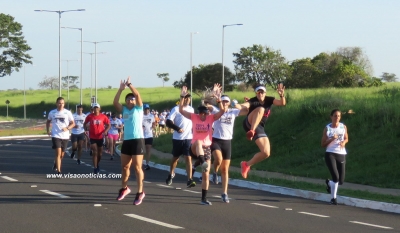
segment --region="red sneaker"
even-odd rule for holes
[[[247,177],[247,175],[250,169],[250,166],[247,165],[247,162],[243,161],[241,163],[241,173],[243,178],[246,179]]]
[[[145,197],[145,193],[143,192],[141,193],[137,193],[135,199],[133,203],[133,205],[139,205],[141,204],[144,197]]]
[[[253,136],[254,138],[255,132],[254,130],[250,130],[246,133],[246,137],[248,140],[252,140]]]

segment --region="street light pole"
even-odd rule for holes
[[[192,35],[195,34],[199,34],[199,32],[191,32],[190,35],[190,68],[191,80],[190,78],[191,82],[190,80],[191,85],[190,90],[191,95],[191,99],[190,103],[192,107],[192,94],[193,96],[192,91],[193,93],[192,89],[193,83],[192,85],[193,81],[192,66]]]
[[[93,43],[95,46],[95,54],[94,52],[95,56],[95,101],[97,104],[97,97],[98,99],[97,90],[97,44],[99,43],[112,42],[114,41],[82,41],[84,42]]]
[[[69,62],[72,61],[79,61],[77,60],[63,60],[61,61],[66,61],[67,63],[67,109],[70,110],[69,107],[69,101],[70,103],[69,98],[70,100],[69,96],[70,84],[69,69]]]
[[[80,51],[81,55],[80,74],[80,103],[82,106],[82,78],[83,80],[82,74],[83,76],[82,71],[82,61],[83,61],[82,57],[83,49],[82,51],[83,47],[83,44],[82,46],[83,42],[82,38],[83,36],[83,28],[64,27],[61,28],[72,29],[80,30],[81,34],[81,41],[80,39],[81,47],[81,53]]]
[[[85,11],[85,9],[79,9],[75,10],[71,10],[61,11],[41,10],[35,10],[33,11],[40,12],[54,12],[59,14],[59,95],[61,98],[61,14],[66,12],[77,11]]]
[[[230,26],[240,26],[244,24],[231,24],[229,25],[223,25],[222,36],[222,93],[224,93],[224,28]]]
[[[26,120],[26,95],[25,82],[26,78],[25,80],[25,64],[24,66],[24,120]]]
[[[93,65],[92,58],[93,56],[92,55],[96,53],[87,53],[84,52],[84,54],[89,54],[91,58],[91,77],[90,81],[91,79],[90,83],[91,81],[90,88],[91,86],[90,93],[90,97],[94,96],[93,95],[92,93],[93,85],[93,77],[92,73],[93,75],[93,71],[92,67]],[[103,54],[106,52],[100,52],[98,53],[96,54]]]

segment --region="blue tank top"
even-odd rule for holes
[[[137,139],[144,138],[142,126],[143,112],[143,107],[141,106],[135,106],[130,110],[124,106],[123,107],[123,111],[122,111],[124,123],[124,140]]]

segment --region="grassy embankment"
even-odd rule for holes
[[[286,94],[288,103],[286,107],[273,107],[271,115],[266,125],[266,131],[269,136],[271,144],[271,157],[265,161],[252,167],[252,169],[273,171],[298,176],[325,179],[329,174],[323,159],[324,149],[319,146],[324,126],[330,121],[329,114],[332,109],[339,108],[344,112],[354,110],[354,114],[343,114],[342,120],[348,127],[350,141],[346,147],[348,152],[345,181],[385,188],[400,188],[400,184],[396,181],[400,178],[400,148],[399,144],[400,134],[400,84],[392,84],[377,88],[322,89],[308,90],[287,90]],[[255,144],[247,141],[241,125],[244,117],[236,119],[232,149],[232,166],[239,166],[240,161],[250,159],[257,150]],[[139,90],[145,102],[150,103],[152,108],[160,110],[174,106],[180,91],[172,88],[147,88]],[[53,109],[57,91],[33,91],[28,99],[29,109],[28,117],[40,117],[43,111]],[[262,179],[252,176],[248,179],[279,185],[316,191],[325,189],[321,186],[299,182],[274,179]],[[339,195],[344,195],[396,203],[400,203],[400,198],[388,196],[371,194],[360,191],[341,190]],[[111,90],[99,90],[99,101],[105,111],[112,111],[112,102],[116,89]],[[20,93],[0,92],[0,115],[5,116],[4,98],[8,98],[13,103],[22,102],[23,97]],[[154,148],[166,152],[171,152],[171,135],[163,135],[155,140]],[[228,93],[231,97],[240,100],[245,96],[252,97],[253,93],[232,92]],[[23,112],[23,106],[19,104],[12,108],[12,117],[20,117]],[[79,90],[71,92],[71,101],[75,104],[79,101]],[[85,89],[84,96],[88,100],[90,91]],[[278,96],[269,89],[267,95]],[[200,100],[196,98],[193,106],[197,106]],[[239,178],[239,173],[231,176]],[[169,161],[160,161],[164,163]]]

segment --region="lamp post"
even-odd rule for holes
[[[61,14],[66,12],[79,11],[85,11],[85,9],[77,9],[75,10],[70,10],[60,11],[42,10],[35,10],[33,11],[40,12],[54,12],[59,14],[59,95],[61,98],[61,29]]]
[[[61,28],[69,29],[73,29],[80,30],[81,34],[81,41],[80,39],[81,45],[81,53],[80,51],[81,56],[80,61],[81,61],[80,68],[80,103],[82,106],[82,56],[83,50],[82,52],[83,44],[82,46],[83,42],[82,40],[83,32],[83,28],[79,28],[67,27],[63,27]]]
[[[94,52],[95,56],[95,101],[97,104],[97,96],[98,98],[97,91],[97,44],[99,43],[114,42],[112,41],[84,41],[82,42],[93,43],[95,46],[95,54]]]
[[[69,62],[72,61],[79,61],[77,60],[63,60],[61,61],[66,61],[67,63],[67,108],[69,111],[69,101],[70,103],[69,98],[70,81],[69,72]]]
[[[222,93],[224,93],[224,28],[230,26],[240,26],[244,24],[231,24],[229,25],[223,25],[222,36]]]
[[[91,58],[91,77],[90,81],[91,79],[90,89],[91,87],[90,92],[90,97],[91,97],[93,96],[92,91],[93,87],[92,86],[93,82],[92,73],[92,55],[96,53],[87,53],[84,52],[84,54],[89,54]],[[103,54],[106,52],[100,52],[98,53],[96,54]]]
[[[193,80],[192,67],[192,35],[195,34],[199,34],[199,32],[191,32],[190,35],[190,68],[191,80],[190,84],[191,83],[190,91],[191,95],[191,99],[190,103],[192,107],[192,84]]]

